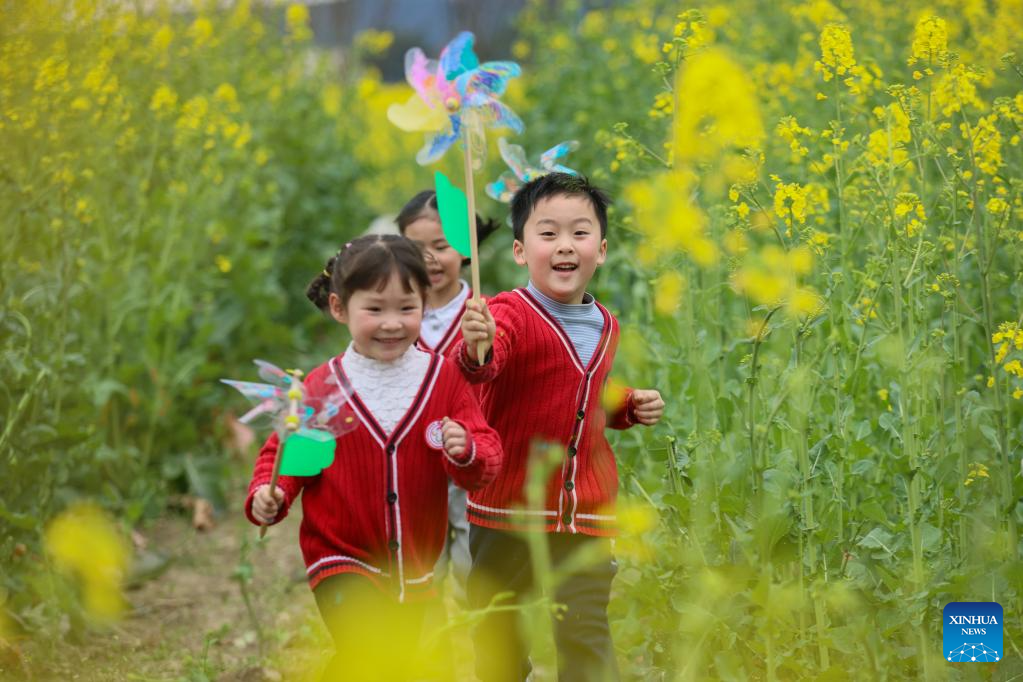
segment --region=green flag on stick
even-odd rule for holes
[[[450,245],[465,258],[471,258],[471,246],[468,221],[468,201],[465,192],[453,185],[449,179],[440,171],[435,171],[435,187],[438,210],[444,235]]]

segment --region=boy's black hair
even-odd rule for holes
[[[409,200],[401,210],[395,221],[400,233],[404,236],[407,227],[425,214],[430,213],[436,214],[438,210],[435,190],[422,190]],[[481,243],[501,226],[496,220],[487,219],[476,213],[477,243]],[[470,258],[463,258],[462,266],[470,264]]]
[[[393,272],[397,272],[406,293],[414,293],[416,284],[425,304],[426,293],[430,285],[429,277],[422,252],[416,244],[403,236],[374,234],[361,237],[349,242],[334,256],[329,259],[324,269],[308,286],[306,296],[322,311],[329,311],[329,295],[334,292],[340,299],[342,306],[346,306],[355,291],[369,289],[383,290]]]
[[[532,180],[521,187],[512,198],[510,209],[514,238],[522,242],[524,226],[535,207],[543,199],[561,195],[586,197],[592,205],[600,225],[601,239],[606,238],[607,230],[607,211],[613,200],[604,190],[592,184],[585,176],[559,172],[552,172]]]

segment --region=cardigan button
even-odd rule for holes
[[[397,501],[398,495],[392,491],[387,494],[387,502],[392,505]]]
[[[575,457],[577,453],[577,448],[574,446],[569,446],[568,450],[567,450],[569,457]]]
[[[573,490],[575,486],[573,481],[570,480],[565,482],[564,486],[565,490],[569,491]]]
[[[394,444],[391,444],[387,446],[386,451],[388,455],[393,455],[396,449]]]
[[[389,549],[392,551],[397,551],[399,547],[399,543],[395,540],[391,540],[388,544]]]
[[[585,411],[581,409],[577,412],[577,419],[581,421],[582,420],[584,419],[585,415]]]
[[[572,523],[572,516],[569,512],[565,512],[562,517],[562,521],[564,525],[571,525]]]

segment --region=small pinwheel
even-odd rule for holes
[[[223,383],[233,387],[255,403],[254,407],[238,420],[247,424],[262,416],[269,416],[279,438],[270,485],[272,491],[280,474],[295,476],[314,476],[333,463],[336,438],[356,428],[358,423],[342,392],[338,387],[321,397],[309,397],[301,378],[301,372],[294,370],[286,372],[272,364],[261,360],[255,360],[260,377],[271,383],[259,383],[222,379]],[[265,524],[260,531],[261,538],[266,530]]]
[[[416,156],[418,164],[427,165],[439,160],[454,143],[464,136],[476,154],[474,166],[482,162],[482,150],[486,148],[483,127],[508,127],[520,133],[524,127],[518,116],[497,98],[505,92],[509,80],[522,74],[519,65],[508,60],[480,63],[473,50],[474,35],[466,31],[458,34],[442,51],[438,61],[428,59],[420,48],[412,48],[406,53],[405,62],[406,79],[416,92],[405,105],[392,105],[388,110],[388,119],[403,131],[427,133],[426,143]]]
[[[577,175],[575,171],[557,162],[579,146],[578,141],[564,141],[546,151],[540,156],[538,167],[528,163],[524,150],[521,146],[508,143],[504,138],[499,138],[498,145],[502,158],[511,170],[506,171],[494,182],[487,184],[486,193],[497,201],[508,203],[522,185],[538,177],[553,172],[560,172]]]

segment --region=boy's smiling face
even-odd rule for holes
[[[526,266],[533,284],[545,295],[561,303],[581,304],[587,287],[597,267],[606,260],[607,239],[602,238],[600,224],[592,203],[586,195],[557,194],[543,198],[536,203],[523,227],[522,240],[513,243],[513,253],[517,264]]]

